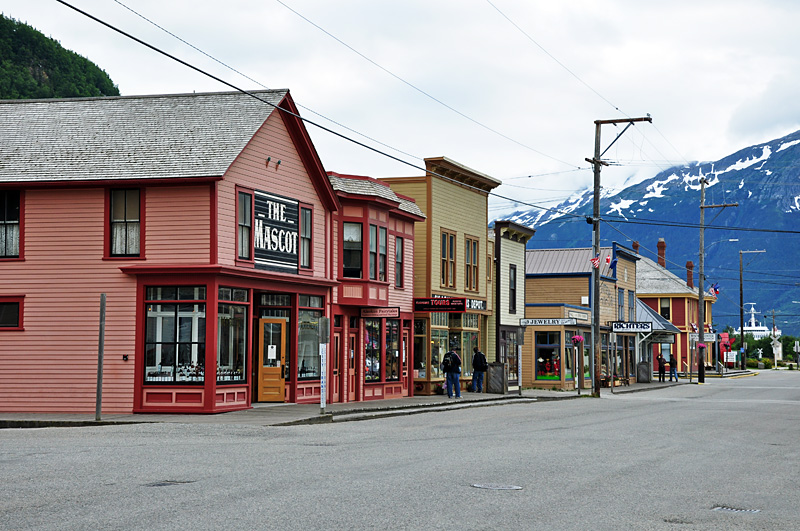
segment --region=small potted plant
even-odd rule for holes
[[[443,395],[444,393],[445,387],[445,383],[443,382],[436,382],[434,385],[434,392],[439,395]]]
[[[571,338],[573,345],[577,346],[579,344],[584,342],[584,337],[581,335],[575,335]]]

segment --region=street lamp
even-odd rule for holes
[[[739,270],[740,276],[739,288],[740,286],[740,340],[741,360],[740,364],[741,370],[745,370],[746,366],[744,346],[744,330],[743,285],[743,253],[763,253],[767,250],[755,250],[751,251],[739,250],[740,268]]]

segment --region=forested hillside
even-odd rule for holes
[[[61,98],[119,95],[119,90],[104,71],[86,58],[64,48],[56,41],[47,37],[32,27],[0,14],[0,99]]]

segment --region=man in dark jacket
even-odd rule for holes
[[[461,372],[461,359],[455,351],[451,350],[444,355],[443,365],[443,369],[445,372],[448,398],[452,398],[454,392],[457,399],[461,399],[461,393],[460,389],[459,376]]]
[[[473,348],[474,355],[472,360],[473,374],[473,390],[479,393],[483,392],[484,373],[488,368],[488,364],[485,355],[476,347]]]
[[[659,382],[665,382],[665,370],[666,360],[660,352],[656,359],[659,377]]]

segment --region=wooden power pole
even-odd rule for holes
[[[600,177],[601,167],[608,164],[601,160],[602,155],[615,143],[634,122],[653,122],[649,114],[648,117],[605,120],[596,120],[594,157],[584,159],[593,165],[594,174],[593,205],[593,215],[591,219],[593,230],[593,258],[599,257],[600,241],[599,232],[600,210]],[[592,396],[600,397],[600,374],[599,369],[601,361],[600,314],[600,285],[599,264],[592,268],[592,331],[593,353],[591,366],[592,378]],[[601,154],[601,126],[605,124],[617,124],[624,123],[628,124]],[[613,374],[610,374],[609,382],[613,387]]]

